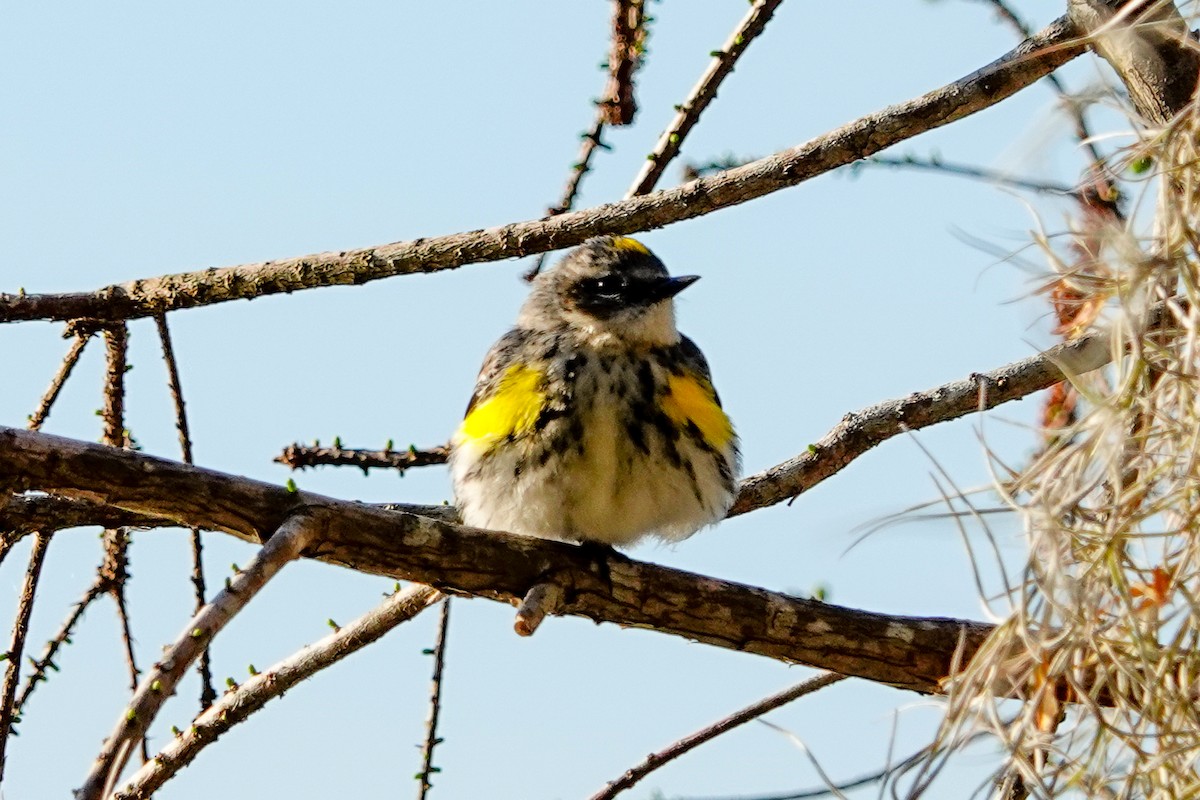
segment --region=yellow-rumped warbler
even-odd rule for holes
[[[675,542],[724,517],[734,499],[739,461],[736,435],[711,383],[709,368],[699,348],[676,330],[673,297],[699,278],[695,276],[670,277],[662,262],[641,243],[628,237],[592,238],[536,277],[515,326],[488,351],[464,419],[453,439],[450,460],[457,504],[465,524],[531,536],[625,546],[649,535]]]

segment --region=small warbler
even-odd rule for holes
[[[695,276],[670,277],[662,262],[641,243],[629,237],[601,237],[586,242],[536,277],[516,323],[488,352],[463,421],[452,441],[450,462],[457,504],[463,521],[471,526],[544,538],[621,546],[652,536],[674,543],[723,518],[733,502],[740,463],[737,437],[713,387],[708,366],[700,349],[676,329],[673,297],[699,278]]]

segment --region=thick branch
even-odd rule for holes
[[[1152,124],[1164,124],[1187,105],[1194,95],[1200,70],[1200,50],[1172,0],[1068,0],[1069,16],[1081,32],[1093,37],[1095,50],[1111,65],[1127,88],[1131,100],[1139,113]]]
[[[0,427],[0,472],[12,473],[25,487],[85,497],[123,508],[172,518],[185,525],[226,531],[259,542],[301,506],[320,514],[326,526],[306,554],[364,572],[404,579],[515,604],[534,586],[551,580],[564,588],[560,613],[659,631],[710,644],[925,692],[938,692],[956,657],[970,658],[992,626],[953,619],[900,617],[854,610],[640,562],[613,553],[603,565],[572,544],[489,533],[418,516],[300,492],[136,453],[63,438]]]
[[[88,293],[35,295],[0,294],[0,322],[77,318],[130,319],[168,311],[325,286],[358,284],[396,275],[433,272],[469,264],[519,257],[572,246],[596,235],[621,235],[657,228],[751,200],[788,187],[873,154],[920,133],[946,125],[1003,100],[1081,53],[1085,47],[1074,40],[1074,26],[1063,17],[996,61],[971,74],[923,96],[868,115],[799,146],[737,168],[678,187],[590,209],[483,230],[349,251],[333,252],[269,262],[156,277],[113,285]]]

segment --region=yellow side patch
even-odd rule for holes
[[[544,378],[542,371],[519,365],[514,365],[506,370],[492,395],[475,406],[463,421],[455,437],[456,441],[490,445],[511,435],[524,433],[532,429],[542,409],[544,396],[541,390]]]
[[[731,421],[717,402],[714,390],[708,382],[691,375],[673,375],[668,375],[668,390],[662,401],[662,409],[673,422],[680,426],[686,426],[690,423],[694,424],[707,444],[718,451],[724,450],[733,438],[733,429]]]
[[[636,252],[645,255],[651,255],[647,247],[637,240],[630,237],[614,237],[612,240],[612,246],[616,249]]]

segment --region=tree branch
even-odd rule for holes
[[[699,120],[702,113],[716,97],[719,86],[733,72],[735,64],[755,38],[762,32],[783,0],[756,0],[720,50],[714,52],[712,61],[685,101],[676,107],[677,114],[660,137],[626,194],[626,199],[651,192],[668,165],[679,153],[683,140]]]
[[[441,599],[443,595],[429,586],[412,586],[389,597],[382,605],[326,637],[254,676],[220,698],[137,772],[123,788],[114,794],[114,800],[143,800],[150,797],[168,780],[193,761],[202,750],[235,725],[244,721],[268,703],[307,678],[377,640],[400,624],[407,621]]]
[[[594,795],[589,800],[611,800],[626,789],[630,788],[651,772],[724,733],[804,696],[844,679],[847,676],[830,673],[824,673],[808,679],[788,689],[758,701],[676,742],[666,749],[652,754]]]
[[[288,446],[273,460],[295,470],[327,465],[334,466],[356,466],[366,474],[370,468],[406,469],[446,463],[449,453],[448,446],[440,445],[421,450],[412,445],[406,450],[393,450],[389,447],[378,451],[342,448],[336,440],[333,447],[325,448],[318,445],[308,446],[297,443]]]
[[[305,555],[360,570],[515,604],[535,585],[552,581],[564,588],[560,613],[659,631],[710,644],[925,692],[938,692],[956,658],[968,659],[992,627],[987,624],[948,619],[893,616],[854,610],[631,560],[615,553],[599,565],[595,557],[568,543],[490,533],[417,516],[300,492],[144,455],[64,438],[0,427],[0,471],[9,471],[25,486],[96,500],[122,508],[171,518],[185,525],[229,532],[252,541],[261,541],[289,515],[301,509],[322,515],[324,531]]]
[[[1081,32],[1093,37],[1095,51],[1111,65],[1123,82],[1136,109],[1151,124],[1164,124],[1191,102],[1200,72],[1200,52],[1173,0],[1068,0],[1068,15]]]
[[[418,800],[426,800],[433,786],[432,781],[433,774],[441,770],[433,764],[434,751],[442,740],[438,735],[438,726],[442,704],[442,685],[444,672],[451,602],[450,598],[446,598],[442,605],[435,645],[431,652],[434,660],[430,699],[430,708],[427,723],[426,736],[422,749],[422,768],[416,777],[419,782]]]
[[[1061,381],[1099,368],[1112,360],[1107,335],[1094,334],[985,373],[977,373],[966,379],[949,383],[931,390],[883,402],[859,412],[847,414],[840,423],[823,438],[792,459],[743,480],[736,500],[728,515],[733,516],[791,499],[840,471],[859,456],[886,440],[904,432],[916,430],[1019,399]]]
[[[132,319],[169,311],[326,286],[357,284],[397,275],[434,272],[470,264],[523,256],[573,246],[595,235],[635,233],[686,220],[778,191],[875,153],[922,132],[941,127],[1005,99],[1080,54],[1086,46],[1075,39],[1075,28],[1064,16],[993,63],[932,92],[859,119],[799,146],[725,172],[664,191],[580,211],[483,230],[349,251],[318,254],[268,262],[155,277],[108,286],[93,292],[43,295],[0,294],[0,322],[78,318]]]
[[[0,781],[3,776],[6,759],[6,748],[16,722],[14,712],[14,701],[29,623],[40,577],[51,534],[39,532],[35,537],[18,604],[9,647],[4,656],[8,663],[0,693]]]
[[[302,550],[315,538],[321,526],[313,513],[299,512],[283,520],[248,567],[236,574],[227,587],[190,620],[174,643],[139,684],[128,706],[121,714],[114,730],[106,740],[82,787],[75,792],[76,800],[99,800],[109,795],[115,785],[135,743],[142,741],[150,724],[187,670],[217,633],[249,602],[284,565],[300,556]]]

